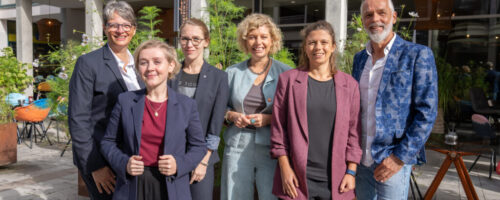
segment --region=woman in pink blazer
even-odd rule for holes
[[[354,199],[354,193],[356,168],[361,158],[360,139],[358,135],[360,131],[359,121],[360,96],[357,82],[351,76],[337,70],[335,66],[335,51],[336,47],[334,30],[328,22],[319,21],[302,29],[303,41],[299,64],[299,68],[285,72],[280,75],[275,97],[271,128],[271,155],[278,160],[279,164],[275,172],[273,194],[282,199]]]

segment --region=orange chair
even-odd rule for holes
[[[38,92],[37,91],[36,99],[38,99],[43,96],[45,96],[46,93],[51,91],[51,88],[49,83],[47,82],[42,82],[38,84],[37,88]]]
[[[45,137],[51,146],[52,144],[47,135],[47,129],[45,129],[43,122],[47,117],[50,111],[50,106],[49,108],[47,99],[40,99],[27,106],[22,107],[18,107],[14,109],[14,116],[16,120],[23,123],[23,128],[21,132],[21,140],[26,137],[30,137],[30,143],[29,147],[32,148],[33,138],[34,136],[35,140],[35,144],[37,141],[37,132],[41,137],[40,141],[42,141]],[[37,124],[41,128],[41,132],[37,127]]]

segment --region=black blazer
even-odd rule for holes
[[[127,87],[119,70],[118,65],[108,45],[107,44],[101,48],[87,54],[80,56],[77,61],[69,85],[69,97],[68,118],[69,130],[72,138],[73,158],[75,165],[82,171],[83,175],[89,175],[94,171],[108,165],[100,153],[99,148],[99,144],[103,136],[107,126],[111,112],[117,100],[118,95],[123,92],[127,91]],[[141,88],[144,88],[144,83],[138,78]]]
[[[210,134],[215,136],[219,136],[223,125],[225,112],[227,108],[227,104],[229,96],[228,81],[227,73],[212,66],[205,61],[202,66],[200,73],[196,90],[194,97],[197,103],[200,118],[205,138]],[[175,78],[168,81],[168,84],[173,90],[178,91],[178,85],[182,75],[182,73],[178,73]],[[210,157],[209,164],[214,164],[220,160],[217,151],[214,151]]]
[[[189,183],[190,173],[198,164],[206,153],[206,148],[195,102],[194,100],[179,94],[169,88],[168,93],[166,127],[164,140],[163,155],[171,154],[175,158],[177,166],[177,173],[171,176],[165,177],[167,191],[169,199],[187,200],[191,198]],[[133,155],[139,155],[141,139],[143,118],[146,94],[144,89],[120,94],[117,103],[112,112],[106,132],[101,142],[101,152],[116,173],[117,179],[113,199],[136,199],[137,195],[137,177],[131,176],[126,172],[126,168],[129,158]]]

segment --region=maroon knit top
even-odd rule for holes
[[[152,102],[147,98],[145,98],[145,102],[143,118],[141,138],[139,154],[143,157],[142,162],[143,160],[145,166],[158,166],[159,156],[163,154],[164,140],[166,126],[167,100],[163,102],[159,103]],[[155,111],[157,112],[158,116],[155,116]]]

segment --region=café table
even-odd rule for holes
[[[436,174],[433,180],[424,197],[424,200],[428,200],[432,199],[440,184],[445,175],[449,169],[452,163],[455,165],[458,175],[468,200],[477,200],[479,199],[469,174],[465,165],[462,157],[465,156],[477,155],[485,151],[489,151],[489,149],[483,146],[475,144],[467,143],[459,143],[456,145],[447,145],[443,142],[430,141],[426,143],[426,148],[447,155],[443,162],[440,168]]]

